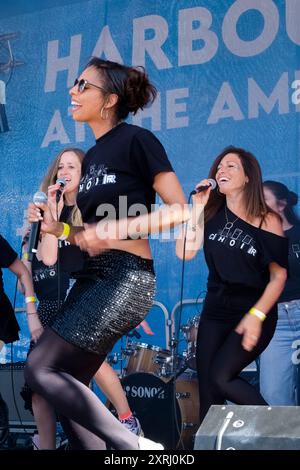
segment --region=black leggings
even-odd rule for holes
[[[242,336],[234,331],[239,321],[231,322],[224,322],[205,318],[201,318],[198,330],[197,343],[197,369],[199,381],[200,409],[200,423],[202,422],[210,406],[214,404],[224,404],[226,399],[234,403],[244,405],[267,405],[267,403],[256,389],[245,380],[238,376],[242,370],[259,356],[269,343],[274,333],[276,327],[277,317],[276,313],[268,316],[263,325],[262,333],[257,344],[252,351],[246,351],[241,344]]]
[[[124,450],[138,450],[138,437],[123,426],[111,413],[90,389],[88,385],[106,357],[84,351],[84,350],[67,342],[49,328],[44,332],[33,351],[29,355],[25,371],[25,378],[31,389],[43,396],[54,408],[58,413],[65,432],[73,449],[101,449],[105,448],[104,442],[115,449]]]

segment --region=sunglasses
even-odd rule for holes
[[[85,92],[84,91],[84,90],[91,86],[96,88],[99,89],[105,93],[106,93],[106,90],[103,88],[97,85],[91,83],[84,79],[81,79],[79,80],[76,78],[73,86],[77,86],[77,89],[79,93]]]

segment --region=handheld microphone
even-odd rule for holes
[[[56,203],[58,204],[60,200],[63,190],[66,184],[66,179],[64,178],[60,178],[56,180],[56,184],[59,184],[60,186],[56,193]]]
[[[194,195],[199,193],[205,191],[210,188],[213,189],[215,189],[217,185],[216,181],[215,180],[210,178],[211,179],[208,179],[209,184],[204,186],[199,186],[201,187],[197,188],[191,192],[191,195]]]
[[[37,221],[39,222],[32,222],[30,232],[28,244],[28,260],[31,261],[33,260],[33,257],[37,250],[39,240],[41,225],[41,221]],[[33,198],[33,202],[34,204],[39,203],[47,203],[47,197],[45,193],[39,191],[34,194]],[[40,212],[43,213],[43,211]]]

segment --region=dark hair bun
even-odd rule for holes
[[[291,191],[289,191],[288,196],[288,203],[293,206],[296,205],[297,205],[298,201],[298,196],[295,192]]]
[[[155,87],[150,82],[144,68],[142,67],[137,67],[135,68],[128,68],[128,78],[125,85],[124,94],[124,98],[123,102],[130,112],[136,113],[139,109],[143,109],[148,103],[152,103],[157,95],[157,91]]]

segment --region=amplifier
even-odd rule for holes
[[[30,425],[34,425],[34,419],[32,414],[24,408],[24,402],[20,394],[20,392],[24,385],[24,372],[25,362],[18,362],[16,363],[0,364],[0,392],[3,399],[6,403],[8,408],[10,429],[14,425],[20,426],[20,417],[23,424]],[[14,394],[15,396],[15,402],[14,399]]]

